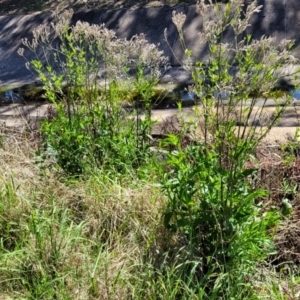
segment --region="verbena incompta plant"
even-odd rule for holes
[[[181,135],[170,135],[163,143],[170,145],[167,160],[163,162],[163,178],[161,186],[166,196],[166,204],[159,193],[154,200],[148,195],[143,184],[140,198],[135,198],[127,186],[125,190],[108,188],[110,180],[105,172],[91,179],[87,195],[98,188],[92,201],[84,204],[85,199],[73,198],[72,203],[77,209],[65,207],[66,200],[52,192],[43,207],[39,203],[44,194],[32,197],[36,200],[30,213],[18,213],[23,205],[16,205],[18,212],[17,217],[28,218],[29,224],[24,225],[37,250],[23,259],[23,250],[12,262],[5,251],[5,272],[18,271],[11,282],[4,280],[13,290],[26,275],[28,288],[35,297],[45,297],[45,289],[50,297],[65,297],[61,290],[67,295],[83,291],[82,298],[98,298],[106,293],[106,298],[165,299],[255,299],[254,280],[257,267],[273,249],[272,231],[279,218],[277,212],[266,210],[261,200],[267,192],[253,188],[249,179],[257,170],[245,168],[245,164],[254,152],[256,146],[281,116],[285,106],[278,106],[273,118],[264,118],[263,106],[279,79],[276,75],[282,66],[296,61],[290,54],[292,43],[286,40],[275,48],[273,39],[264,37],[256,41],[246,32],[251,16],[259,11],[254,0],[247,8],[242,0],[233,0],[227,4],[214,4],[210,1],[199,1],[197,8],[203,19],[203,31],[198,35],[200,47],[207,47],[209,53],[204,61],[194,58],[193,52],[185,47],[183,26],[186,16],[174,13],[173,18],[186,54],[186,61],[182,62],[194,79],[194,90],[202,104],[194,109],[198,118],[195,125],[193,145],[187,146],[180,143]],[[142,164],[147,156],[151,118],[151,105],[149,101],[160,73],[160,67],[166,66],[166,60],[155,46],[147,44],[143,35],[136,36],[130,40],[116,39],[114,32],[103,27],[80,22],[71,27],[69,22],[71,15],[68,11],[53,27],[59,42],[57,48],[49,26],[41,26],[34,33],[33,41],[23,43],[37,54],[37,59],[29,62],[37,72],[45,86],[47,98],[52,102],[57,112],[53,120],[44,122],[42,126],[46,146],[54,151],[59,165],[70,174],[82,173],[93,167],[122,172]],[[140,119],[138,113],[132,118],[125,118],[120,103],[131,95],[131,89],[140,96],[139,103],[146,108],[146,121]],[[133,247],[141,252],[140,257],[133,262],[127,247],[121,251],[124,241],[124,231],[128,243],[140,242]],[[162,208],[164,228],[154,229],[144,225],[154,221]],[[14,242],[19,248],[19,236],[10,240],[10,228],[3,230],[9,251]],[[79,260],[76,256],[80,250],[74,245],[81,241],[82,253],[87,253],[87,244],[91,244],[89,251],[89,257]],[[112,268],[108,256],[121,252],[120,259]],[[225,44],[223,36],[225,31],[232,31],[235,37]],[[70,289],[67,276],[75,273],[74,288]],[[98,77],[104,80],[104,87],[99,91]],[[81,222],[76,219],[85,214],[87,218]],[[56,209],[56,202],[61,202],[61,209]],[[73,255],[59,255],[65,250]],[[85,264],[88,275],[82,276]],[[263,108],[255,109],[259,100]],[[124,206],[125,210],[120,215],[117,211]],[[69,271],[70,259],[74,269]],[[128,252],[125,269],[123,262]],[[51,256],[44,250],[51,249]],[[73,239],[67,239],[73,232]],[[154,214],[152,208],[157,205]],[[134,76],[129,80],[133,70]]]
[[[167,67],[168,63],[167,59],[156,46],[147,42],[143,34],[134,36],[129,40],[117,38],[114,31],[108,29],[103,25],[90,25],[85,22],[78,21],[74,26],[69,25],[73,11],[67,11],[58,17],[58,21],[50,26],[40,25],[33,33],[33,39],[30,43],[27,39],[23,40],[23,44],[36,54],[36,59],[27,62],[28,67],[33,67],[44,85],[46,97],[54,106],[57,112],[57,117],[50,121],[44,121],[42,125],[46,145],[55,151],[58,165],[66,172],[72,174],[80,174],[90,167],[95,166],[103,168],[108,165],[118,172],[123,172],[129,167],[137,167],[146,159],[149,147],[149,138],[151,123],[151,99],[154,87],[161,75],[161,70]],[[133,118],[125,118],[125,112],[121,107],[122,101],[130,99],[134,90],[138,93],[139,97],[138,101],[142,101],[147,111],[145,120],[141,120],[138,114]],[[18,53],[24,57],[24,49],[20,49]],[[105,83],[100,89],[99,78]]]
[[[276,45],[273,38],[264,36],[258,40],[254,40],[247,30],[252,15],[259,12],[261,8],[255,0],[246,6],[242,0],[233,0],[225,5],[202,0],[197,3],[197,11],[203,21],[203,29],[198,35],[199,47],[208,49],[208,53],[204,61],[194,58],[192,50],[186,48],[183,26],[186,18],[184,14],[174,12],[172,19],[179,32],[179,37],[186,56],[182,64],[191,74],[194,81],[194,92],[200,99],[201,105],[194,110],[198,118],[198,131],[194,133],[198,140],[197,144],[182,148],[178,136],[171,135],[162,143],[175,146],[176,150],[170,151],[167,161],[168,174],[163,175],[162,187],[168,197],[164,218],[165,226],[186,242],[178,259],[178,272],[196,293],[200,283],[207,288],[206,293],[211,299],[245,299],[251,295],[251,277],[257,265],[273,250],[272,239],[268,230],[275,225],[279,215],[272,211],[262,213],[262,205],[256,205],[256,199],[262,199],[266,193],[251,186],[249,177],[255,173],[256,169],[245,169],[245,164],[253,153],[258,144],[279,119],[286,107],[277,105],[275,115],[263,123],[265,102],[272,94],[279,80],[278,73],[281,68],[297,61],[290,53],[293,42],[285,40]],[[231,32],[233,39],[224,38],[225,33]],[[287,96],[284,102],[287,106],[291,99]],[[259,101],[261,108],[256,107]]]

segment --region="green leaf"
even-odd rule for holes
[[[287,216],[291,214],[293,209],[293,208],[290,202],[287,198],[284,198],[282,201],[282,205],[281,212],[283,216]]]
[[[257,173],[257,168],[251,168],[244,170],[242,173],[242,175],[244,178],[254,174]]]

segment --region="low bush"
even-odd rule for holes
[[[259,40],[253,40],[251,36],[245,33],[252,15],[259,12],[261,8],[255,1],[244,7],[244,1],[234,0],[225,5],[216,4],[199,1],[196,9],[203,19],[203,30],[199,35],[199,45],[210,50],[206,62],[198,61],[190,50],[185,48],[184,33],[183,27],[186,15],[173,13],[173,21],[177,28],[186,57],[183,66],[190,71],[194,81],[194,91],[201,100],[201,106],[195,111],[199,118],[200,130],[192,132],[198,138],[196,144],[183,148],[180,139],[175,135],[171,135],[161,144],[171,149],[164,167],[167,172],[163,171],[164,175],[161,185],[168,199],[166,209],[163,218],[165,227],[170,230],[179,238],[185,240],[185,245],[178,261],[178,276],[196,293],[200,290],[199,285],[206,288],[200,299],[249,299],[255,295],[251,282],[259,264],[265,260],[274,250],[272,231],[280,219],[279,212],[265,209],[262,201],[258,203],[258,199],[264,199],[267,193],[251,185],[251,178],[258,170],[246,168],[246,164],[254,154],[256,146],[276,123],[291,99],[287,98],[284,106],[277,106],[275,116],[266,124],[262,124],[263,109],[258,109],[255,115],[255,123],[249,119],[258,104],[263,107],[272,90],[276,87],[278,80],[277,71],[287,64],[297,62],[290,52],[292,42],[283,40],[278,48],[273,42],[272,38],[263,37]],[[233,43],[223,43],[223,33],[230,30],[234,35]]]
[[[83,183],[85,200],[90,198],[89,192],[94,193],[91,201],[84,202],[79,196],[70,208],[64,201],[48,196],[41,210],[37,208],[39,200],[28,206],[26,215],[16,210],[11,227],[2,227],[4,260],[0,269],[0,281],[8,277],[7,290],[24,290],[35,298],[71,299],[74,291],[77,298],[109,299],[256,299],[259,295],[256,273],[259,267],[274,250],[273,234],[281,216],[279,210],[267,208],[263,201],[268,192],[252,184],[257,171],[246,166],[252,157],[258,144],[284,113],[285,105],[277,106],[274,116],[264,121],[264,110],[254,108],[259,104],[263,108],[267,99],[278,83],[277,71],[286,65],[297,61],[290,53],[291,41],[283,41],[276,48],[271,38],[252,39],[246,32],[251,16],[261,10],[256,1],[250,1],[245,8],[243,0],[234,0],[224,4],[201,0],[196,7],[203,20],[203,31],[198,35],[200,46],[209,50],[207,61],[203,62],[194,57],[191,49],[185,49],[184,32],[185,15],[173,13],[173,20],[186,55],[183,66],[190,71],[194,81],[194,93],[199,97],[201,104],[195,108],[197,119],[191,127],[183,124],[181,133],[168,135],[160,144],[167,152],[166,158],[143,169],[147,183],[136,176],[148,160],[151,141],[151,98],[162,67],[166,67],[166,60],[154,45],[149,45],[142,34],[129,40],[116,39],[114,32],[100,26],[79,22],[74,26],[69,26],[70,12],[61,16],[53,27],[60,42],[59,48],[52,47],[50,27],[42,26],[35,31],[33,42],[23,41],[25,45],[37,54],[38,59],[29,62],[44,83],[47,98],[52,102],[55,112],[52,119],[43,122],[44,147],[50,150],[56,162],[68,175],[89,174]],[[143,120],[137,108],[131,116],[122,110],[122,101],[130,97],[133,91],[140,96],[135,106],[145,108]],[[25,237],[14,227],[18,217],[22,215],[22,226],[29,228]],[[223,36],[226,31],[234,32],[233,43],[224,43]],[[9,195],[12,186],[8,184],[1,190],[15,200],[15,192]],[[14,210],[3,200],[2,213]],[[45,55],[43,59],[38,56],[38,46],[42,46]],[[159,180],[160,191],[148,184]],[[14,260],[7,266],[10,251],[14,251]],[[105,84],[100,91],[98,82],[99,75]],[[143,190],[137,198],[131,188]],[[157,193],[155,199],[151,197],[146,188]],[[127,174],[119,177],[112,183],[112,175]],[[75,279],[68,282],[68,273]],[[288,105],[291,99],[287,97],[284,103]],[[14,235],[9,234],[12,228]]]

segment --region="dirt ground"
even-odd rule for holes
[[[197,0],[132,0],[45,0],[0,0],[0,15],[25,14],[33,13],[38,11],[49,12],[56,10],[54,9],[63,10],[69,8],[73,8],[75,12],[80,10],[97,9],[114,9],[130,7],[157,7],[165,5],[170,5],[170,6],[186,4],[195,4]]]

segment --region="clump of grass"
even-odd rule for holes
[[[37,59],[27,62],[28,68],[32,67],[38,74],[44,85],[46,97],[53,105],[56,111],[56,117],[51,120],[45,120],[42,124],[42,129],[44,140],[44,148],[51,148],[55,154],[57,165],[69,175],[81,175],[94,167],[115,169],[116,173],[123,173],[130,169],[135,169],[146,163],[149,154],[150,142],[152,98],[154,94],[154,89],[164,69],[168,67],[168,60],[158,48],[153,44],[148,43],[143,34],[133,36],[130,40],[116,38],[115,31],[107,29],[104,25],[91,25],[85,22],[78,22],[73,26],[69,25],[73,10],[65,12],[57,17],[57,22],[52,24],[56,37],[59,41],[59,46],[55,43],[51,33],[51,26],[39,26],[33,33],[33,41],[23,40],[24,45],[36,54]],[[141,104],[145,111],[145,120],[141,119],[139,109],[134,110],[133,118],[128,117],[126,113],[120,108],[120,104],[131,97],[133,90],[138,96],[133,99],[137,104]],[[104,83],[103,92],[99,93],[99,75]],[[19,54],[24,56],[24,49],[19,49]],[[39,55],[40,47],[43,55]],[[41,154],[43,158],[43,148]]]
[[[156,233],[161,228],[159,217],[163,201],[158,189],[144,182],[132,183],[132,178],[123,178],[122,186],[117,180],[113,181],[103,174],[96,174],[84,182],[71,183],[59,179],[49,171],[42,172],[36,163],[32,149],[25,138],[14,136],[4,136],[5,141],[4,148],[0,150],[2,164],[0,168],[2,176],[0,182],[1,213],[0,228],[0,271],[1,293],[8,293],[13,295],[38,299],[126,299],[131,296],[135,287],[129,283],[139,276],[140,265],[149,249],[155,247],[157,238]]]

